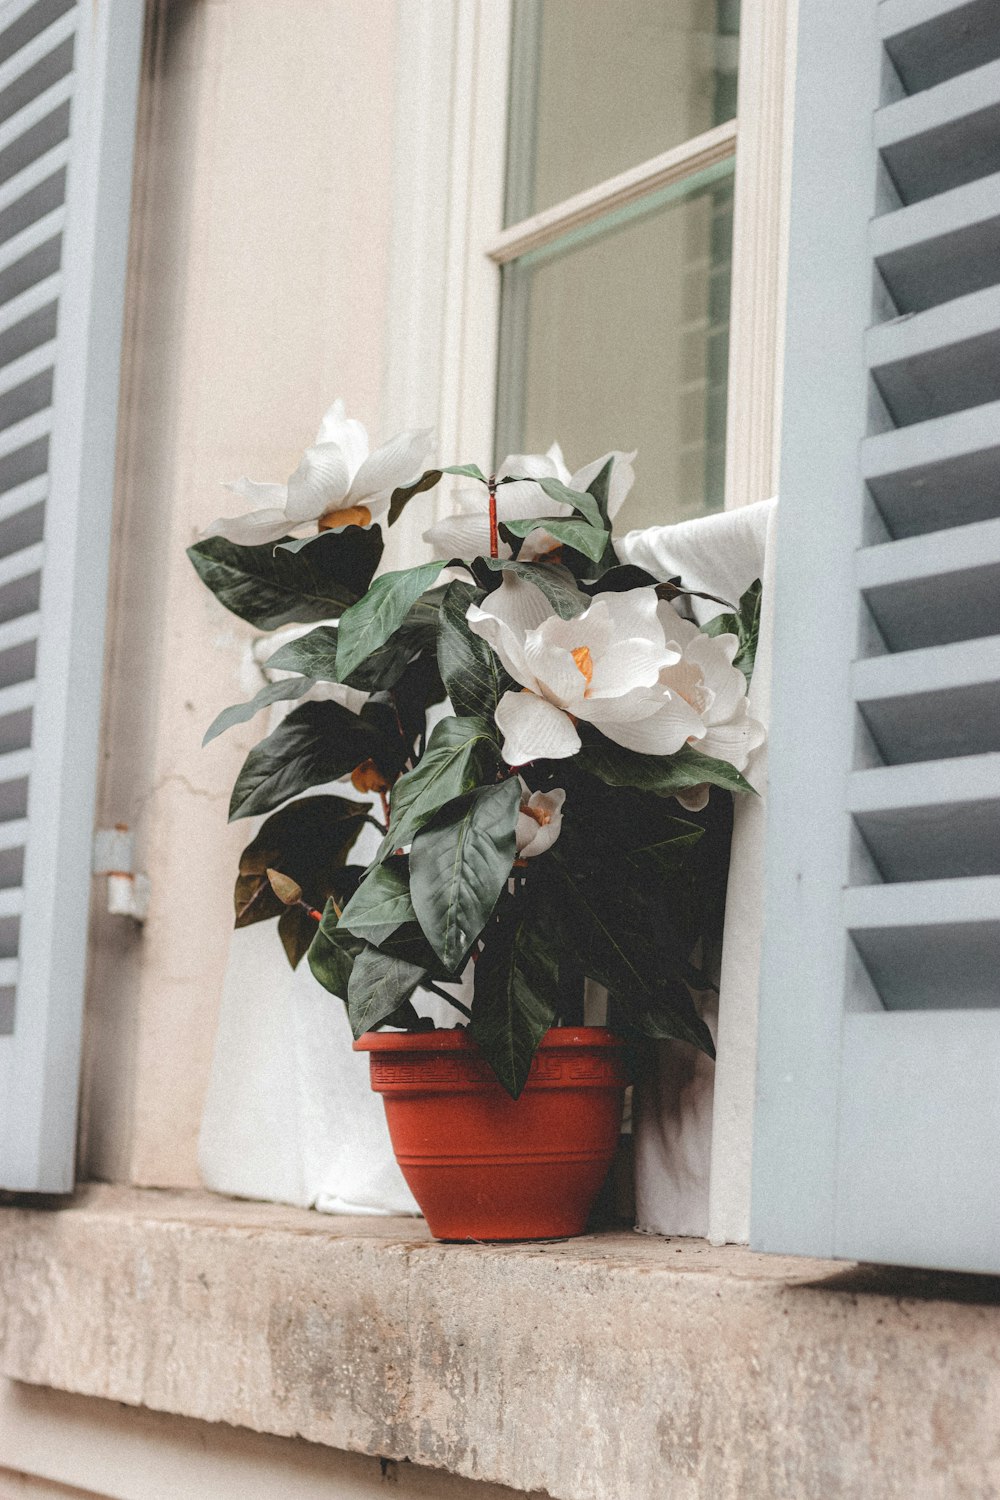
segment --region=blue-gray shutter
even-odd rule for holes
[[[800,0],[770,782],[770,815],[751,1240],[760,1249],[1000,1273],[1000,473],[1000,3],[996,0]]]
[[[0,1189],[61,1192],[72,1188],[107,582],[126,265],[143,8],[142,0],[9,0],[0,6]]]

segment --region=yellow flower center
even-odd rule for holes
[[[318,530],[321,531],[351,525],[366,527],[371,523],[372,517],[369,508],[363,505],[359,505],[342,510],[329,512],[318,520]]]
[[[546,809],[538,807],[534,807],[524,802],[520,807],[519,811],[532,819],[542,827],[546,827],[552,820],[552,813]]]
[[[591,683],[594,669],[591,654],[589,648],[585,646],[580,646],[572,650],[571,654],[576,665],[588,687]]]

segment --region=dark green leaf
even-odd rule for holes
[[[716,1055],[715,1045],[709,1028],[698,1012],[687,988],[678,982],[664,984],[654,994],[651,1000],[645,1000],[636,1006],[625,1000],[625,1011],[638,1031],[644,1035],[656,1040],[675,1040],[687,1042],[714,1059]]]
[[[392,494],[387,521],[390,526],[396,522],[410,500],[418,494],[425,492],[436,486],[444,474],[473,478],[485,484],[487,479],[476,465],[462,465],[428,470],[411,484],[397,488]]]
[[[379,851],[379,858],[411,843],[416,832],[443,803],[478,785],[493,781],[501,765],[495,725],[485,719],[449,717],[439,722],[432,733],[419,763],[396,782],[391,795],[391,818],[388,833]]]
[[[365,593],[384,550],[380,530],[349,527],[340,533],[326,532],[312,539],[309,548],[296,554],[270,545],[246,547],[216,536],[200,541],[188,549],[188,555],[200,577],[225,607],[261,630],[271,630],[290,622],[307,623],[337,617]]]
[[[385,752],[385,740],[356,715],[334,701],[309,702],[290,712],[277,728],[250,752],[237,778],[230,804],[229,821],[269,811],[306,789],[340,778],[366,759]]]
[[[726,613],[717,616],[702,627],[704,633],[713,636],[730,633],[736,635],[740,643],[733,664],[742,671],[749,685],[753,673],[759,636],[762,592],[761,581],[757,579],[740,599],[738,614]]]
[[[359,664],[385,643],[401,624],[415,602],[434,582],[445,565],[444,561],[439,560],[410,569],[385,574],[375,580],[364,597],[344,612],[339,624],[337,665],[338,679],[343,682]]]
[[[278,921],[278,935],[291,967],[295,969],[309,950],[317,931],[317,922],[303,908],[290,906],[283,911]]]
[[[294,700],[301,697],[315,685],[315,681],[308,676],[266,684],[250,701],[227,708],[218,715],[204,735],[202,743],[204,747],[221,733],[237,724],[249,721],[262,709],[280,701]]]
[[[364,943],[340,927],[333,901],[327,903],[319,929],[314,929],[313,941],[308,951],[308,961],[313,975],[323,987],[346,1003],[350,979],[355,960],[364,947]]]
[[[354,1036],[358,1038],[387,1021],[409,1000],[424,976],[423,968],[404,959],[387,955],[370,946],[365,946],[355,960],[348,987],[348,1012]]]
[[[604,521],[597,503],[591,494],[575,491],[555,478],[542,478],[537,481],[542,489],[549,498],[569,506],[598,530],[604,530]]]
[[[492,718],[500,698],[515,685],[487,643],[470,630],[466,617],[469,605],[483,598],[482,592],[466,582],[457,580],[448,586],[441,606],[437,645],[438,662],[442,679],[455,713],[460,716]]]
[[[537,528],[543,528],[561,543],[572,548],[595,563],[602,559],[608,543],[608,533],[584,521],[572,518],[542,518],[535,520],[523,520],[504,522],[505,529],[516,537],[524,537]]]
[[[625,749],[591,731],[583,729],[584,744],[576,760],[577,767],[613,786],[629,786],[665,797],[690,787],[706,783],[735,792],[754,792],[753,788],[729,762],[703,755],[687,744],[671,756],[653,756]]]
[[[345,929],[376,947],[380,946],[402,926],[416,921],[404,860],[392,859],[371,868],[342,912],[341,923]]]
[[[520,800],[520,785],[516,777],[491,786],[475,788],[446,803],[414,836],[410,856],[410,889],[415,913],[433,949],[448,969],[459,970],[494,909],[510,873],[515,855],[515,830]]]
[[[335,670],[337,639],[336,626],[320,626],[307,634],[282,646],[266,662],[267,669],[298,672],[314,679],[330,682],[337,681]]]
[[[632,564],[625,564],[609,568],[601,574],[600,578],[580,585],[582,591],[591,597],[606,592],[624,592],[640,587],[655,586],[657,580],[644,569]]]
[[[470,1031],[505,1090],[516,1098],[522,1093],[538,1043],[556,1020],[560,994],[558,968],[549,938],[529,916],[521,916],[518,910],[526,904],[520,895],[509,902],[509,912],[488,940],[475,966],[475,990]]]
[[[321,909],[328,897],[338,886],[345,859],[361,831],[368,810],[366,804],[334,796],[318,796],[300,799],[270,816],[241,856],[235,893],[236,927],[278,916],[283,909],[266,876],[267,868],[277,868],[299,884],[309,905]]]
[[[687,858],[688,852],[704,835],[704,828],[698,825],[685,823],[681,820],[677,820],[680,832],[668,839],[630,849],[627,858],[648,876],[666,876],[675,874]]]
[[[601,519],[607,529],[611,529],[611,519],[609,513],[609,502],[610,480],[615,461],[612,456],[587,487],[587,493],[591,495],[597,505]]]

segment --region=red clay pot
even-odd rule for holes
[[[395,1156],[435,1238],[445,1240],[513,1240],[558,1238],[580,1234],[612,1160],[620,1129],[625,1078],[620,1039],[607,1029],[582,1027],[552,1029],[543,1038],[521,1097],[515,1102],[502,1088],[465,1029],[416,1033],[370,1032],[354,1043],[355,1050],[370,1052],[371,1085],[382,1097]]]

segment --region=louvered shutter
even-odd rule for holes
[[[770,817],[751,1242],[762,1249],[971,1270],[1000,1272],[1000,596],[1000,0],[801,0],[796,104],[770,785]]]
[[[0,5],[0,1189],[58,1192],[72,1188],[87,917],[125,276],[143,6],[140,0],[12,0]]]

